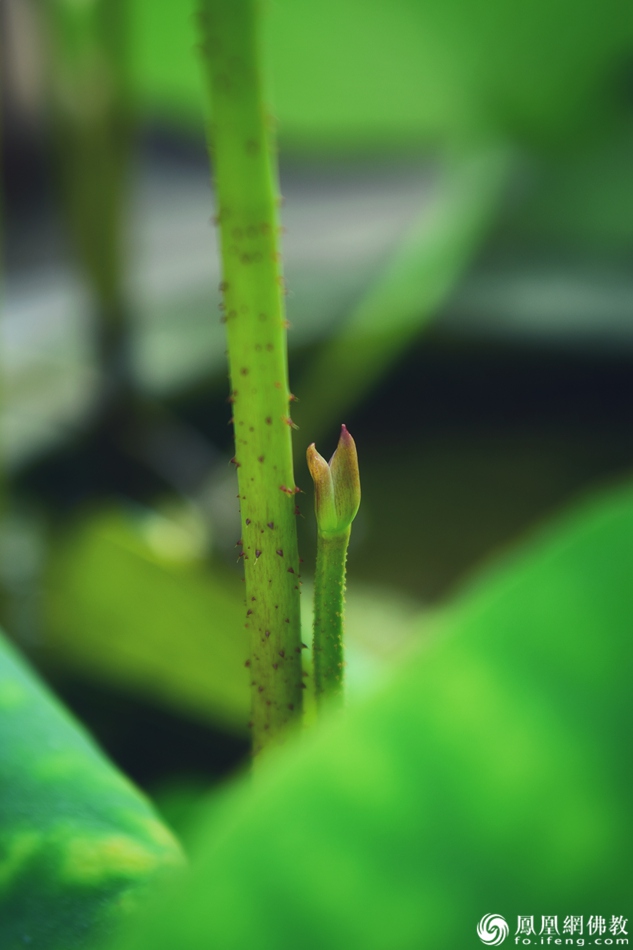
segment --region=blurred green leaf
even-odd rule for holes
[[[374,144],[380,147],[503,134],[522,140],[562,139],[577,129],[603,123],[615,85],[631,51],[633,25],[624,0],[611,0],[599,9],[589,0],[539,0],[519,6],[498,0],[424,0],[396,0],[388,5],[380,0],[320,0],[297,5],[288,0],[278,0],[269,7],[268,36],[275,92],[275,106],[287,141],[320,149]]]
[[[97,513],[74,526],[63,541],[55,546],[46,582],[46,610],[48,629],[45,646],[51,661],[112,683],[238,733],[246,730],[249,704],[248,676],[243,664],[249,652],[244,628],[243,589],[238,576],[217,565],[207,566],[196,556],[196,544],[187,556],[191,535],[174,521],[154,513],[138,513],[136,519],[113,509]]]
[[[466,4],[459,0],[397,0],[388,4],[378,0],[313,0],[298,5],[287,0],[275,0],[268,5],[265,26],[276,113],[286,147],[313,148],[320,152],[363,147],[386,149],[500,133],[524,140],[560,140],[575,131],[601,126],[611,113],[633,39],[633,27],[625,0],[609,0],[599,7],[590,0],[538,0],[518,7],[498,0],[479,0]],[[175,5],[166,0],[134,0],[137,85],[146,111],[180,120],[199,116],[200,89],[193,49],[197,41],[192,4]]]
[[[203,108],[203,90],[197,45],[200,41],[196,28],[195,17],[196,4],[193,0],[175,5],[169,0],[129,0],[132,33],[135,54],[132,64],[133,81],[140,106],[147,116],[157,119],[166,119],[173,123],[199,127]]]
[[[110,508],[76,524],[61,543],[55,545],[46,581],[46,635],[43,649],[47,664],[122,687],[186,713],[239,733],[245,731],[248,718],[248,678],[243,664],[249,648],[243,625],[243,586],[238,577],[216,563],[206,567],[200,557],[201,538],[195,536],[193,524],[152,511],[138,511],[135,516]],[[352,584],[347,596],[346,638],[351,693],[361,693],[379,677],[382,666],[406,649],[417,636],[412,624],[420,605],[413,599],[392,590]],[[312,589],[309,581],[302,591],[302,624],[304,639],[309,643],[312,625]]]
[[[631,888],[630,757],[626,754],[632,725],[630,683],[633,600],[633,490],[627,486],[578,507],[472,586],[443,617],[429,646],[389,678],[382,688],[315,732],[302,747],[295,745],[262,766],[255,785],[243,786],[210,803],[209,820],[199,829],[197,865],[180,890],[116,945],[117,950],[167,950],[178,944],[190,948],[315,948],[455,948],[481,945],[474,928],[485,913],[502,913],[514,930],[518,914],[543,914],[626,915]]]
[[[63,950],[85,946],[97,935],[111,930],[118,917],[134,903],[136,894],[157,871],[182,863],[180,848],[142,795],[106,760],[87,735],[28,668],[9,645],[0,637],[0,906],[0,947],[10,950],[29,945],[46,950]]]
[[[627,122],[616,134],[598,138],[585,145],[550,156],[548,163],[536,170],[534,186],[527,193],[518,213],[518,226],[523,235],[547,241],[549,250],[552,244],[583,248],[588,246],[603,251],[628,253],[633,235],[633,133]]]
[[[425,207],[415,225],[382,273],[370,286],[337,333],[320,352],[301,383],[301,403],[294,415],[311,440],[319,440],[329,426],[337,423],[393,365],[438,310],[470,263],[499,205],[512,166],[510,150],[498,147],[479,150],[445,162],[441,183],[431,207]]]

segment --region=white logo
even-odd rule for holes
[[[503,917],[497,914],[490,914],[484,916],[477,925],[477,933],[482,942],[490,946],[496,946],[501,944],[508,935],[509,929],[507,922]]]

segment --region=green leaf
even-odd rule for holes
[[[315,149],[389,145],[403,146],[422,141],[444,141],[489,133],[531,141],[560,140],[577,130],[603,124],[620,69],[630,52],[633,35],[631,18],[623,0],[611,0],[599,9],[589,0],[538,0],[519,6],[499,0],[396,0],[388,4],[358,0],[316,0],[298,5],[289,0],[279,0],[270,7],[269,33],[276,111],[288,142]]]
[[[139,511],[136,518],[113,509],[102,511],[74,526],[55,546],[45,585],[47,630],[45,644],[47,660],[106,682],[110,682],[234,732],[246,732],[249,706],[248,676],[243,664],[249,653],[243,611],[244,590],[239,577],[220,565],[206,566],[195,552],[195,541],[176,522],[155,512]]]
[[[334,152],[363,148],[386,150],[429,142],[471,139],[490,134],[540,141],[563,138],[575,131],[600,127],[613,107],[618,74],[631,50],[631,20],[624,0],[610,0],[599,6],[589,0],[537,0],[519,7],[499,0],[476,0],[465,5],[461,0],[396,0],[388,4],[374,0],[307,0],[299,5],[288,0],[278,0],[267,7],[267,57],[273,82],[275,111],[285,148]],[[195,55],[194,4],[174,4],[166,0],[134,0],[135,76],[141,106],[152,115],[197,123],[200,112],[200,84]]]
[[[359,403],[371,387],[388,372],[438,311],[470,264],[497,211],[513,165],[511,149],[498,146],[478,149],[447,160],[442,168],[441,181],[430,207],[425,208],[386,266],[372,282],[344,321],[308,368],[301,385],[301,403],[295,414],[302,429],[312,438],[320,437],[330,424]]]
[[[627,122],[614,135],[595,138],[582,148],[575,147],[552,155],[547,163],[537,170],[539,187],[526,196],[519,209],[515,224],[525,237],[548,242],[548,252],[557,245],[596,249],[610,252],[617,263],[619,254],[629,247],[633,233],[633,190],[630,171],[633,160],[633,134]]]
[[[254,787],[244,785],[211,804],[208,819],[199,829],[196,867],[177,893],[116,944],[117,950],[169,950],[180,943],[189,950],[267,948],[433,948],[437,950],[482,946],[474,928],[485,913],[503,914],[514,932],[518,915],[545,915],[594,914],[627,916],[631,884],[630,763],[627,751],[632,725],[630,680],[633,603],[633,490],[628,486],[578,507],[472,586],[442,618],[425,648],[389,676],[379,689],[263,768]]]
[[[130,0],[130,11],[134,56],[132,62],[133,79],[139,104],[145,115],[177,125],[199,128],[203,107],[203,91],[195,16],[196,3],[192,2],[175,5],[169,0]]]
[[[87,946],[98,935],[112,929],[116,920],[135,903],[136,895],[159,870],[182,864],[180,848],[144,798],[103,756],[89,737],[39,681],[4,639],[0,639],[0,870],[0,946],[5,950],[32,946],[44,950],[68,950]]]

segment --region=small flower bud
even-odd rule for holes
[[[307,449],[307,462],[315,487],[315,509],[319,534],[325,537],[333,537],[347,532],[359,508],[361,495],[358,461],[355,442],[343,424],[338,445],[329,463],[317,451],[314,443]]]

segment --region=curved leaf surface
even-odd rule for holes
[[[107,930],[134,901],[135,895],[159,870],[182,864],[181,849],[140,792],[106,760],[89,737],[32,673],[10,645],[0,637],[0,946],[5,950],[34,946],[41,950],[65,950],[87,947],[97,935]]]
[[[173,947],[274,950],[338,948],[372,950],[444,950],[481,946],[475,925],[487,913],[503,914],[515,934],[519,915],[534,915],[538,935],[542,915],[558,915],[559,931],[566,915],[626,917],[631,885],[630,761],[627,751],[633,720],[630,687],[633,615],[633,492],[629,486],[576,509],[474,585],[446,614],[427,648],[398,670],[383,687],[313,734],[308,741],[269,761],[252,787],[244,786],[214,803],[198,831],[198,862],[182,889],[117,945],[117,950],[169,950]]]
[[[244,628],[243,589],[239,577],[220,565],[206,566],[200,558],[178,558],[180,537],[169,535],[157,545],[156,532],[143,531],[142,519],[129,517],[123,510],[102,510],[75,526],[57,543],[46,577],[47,617],[46,660],[99,680],[112,683],[194,717],[232,731],[245,734],[249,707],[248,675],[243,663],[248,655],[248,642]],[[154,514],[155,520],[170,523]]]

